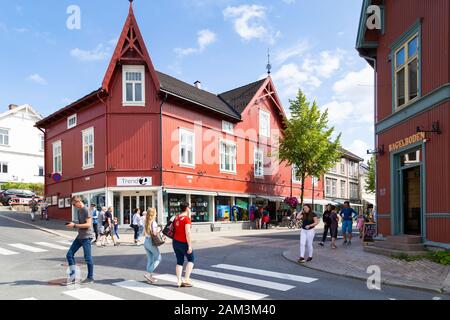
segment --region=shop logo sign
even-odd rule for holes
[[[380,30],[382,29],[381,16],[381,10],[379,6],[377,5],[372,5],[367,8],[368,19],[367,17],[366,25],[369,30]]]
[[[152,184],[152,177],[120,177],[118,178],[117,179],[117,186],[134,186],[138,187],[147,186],[151,186]]]
[[[424,132],[420,132],[407,138],[400,140],[394,143],[389,145],[389,152],[397,151],[398,150],[405,147],[420,141],[422,141],[426,139],[425,133]]]

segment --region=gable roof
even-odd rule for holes
[[[101,88],[108,92],[109,91],[110,83],[117,65],[124,61],[129,62],[134,62],[145,61],[156,89],[158,92],[160,84],[152,62],[141,33],[133,11],[132,1],[130,1],[130,6],[128,15],[114,52],[104,77]]]
[[[240,114],[239,114],[230,106],[223,101],[216,95],[207,91],[199,89],[192,85],[177,79],[161,72],[157,71],[157,73],[160,83],[160,90],[163,92],[193,103],[237,120],[241,120]]]
[[[266,80],[265,78],[261,80],[257,81],[241,87],[219,94],[219,97],[236,110],[240,114],[242,114],[244,110],[249,104]]]
[[[363,162],[364,160],[364,159],[343,148],[341,148],[340,151],[343,155],[343,156],[352,160],[358,161],[359,162]]]
[[[40,120],[42,119],[42,115],[39,114],[32,106],[28,104],[24,104],[13,109],[0,114],[0,119],[5,118],[11,115],[25,110],[26,111],[34,116]]]

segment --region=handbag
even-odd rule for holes
[[[163,246],[161,245],[165,244],[166,239],[163,233],[160,231],[155,234],[153,231],[154,230],[151,230],[151,234],[152,244],[156,247]]]
[[[169,221],[169,223],[167,224],[162,232],[164,235],[171,239],[174,239],[175,233],[175,229],[174,224],[175,218],[173,221]]]

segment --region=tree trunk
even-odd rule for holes
[[[305,174],[302,174],[301,185],[301,202],[300,202],[302,206],[303,209],[304,203],[304,196],[305,182],[305,178],[306,180]]]

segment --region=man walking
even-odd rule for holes
[[[350,203],[349,201],[345,201],[343,210],[341,208],[340,215],[343,220],[342,227],[342,231],[344,239],[344,243],[342,244],[347,245],[345,244],[351,245],[352,237],[352,233],[353,219],[357,217],[359,215],[358,214],[354,209],[350,207]]]
[[[30,202],[29,201],[30,211],[31,221],[35,222],[35,216],[39,209],[39,206],[37,201],[35,197],[34,196]]]
[[[328,235],[329,230],[331,234],[331,223],[332,225],[331,216],[331,206],[330,204],[326,206],[326,209],[323,215],[324,229],[322,238],[322,242],[319,243],[319,245],[323,247]]]
[[[81,284],[90,284],[94,283],[94,266],[91,251],[91,242],[93,238],[93,227],[92,229],[93,220],[91,215],[79,196],[72,197],[72,204],[77,210],[78,220],[78,224],[72,222],[66,225],[68,229],[78,229],[78,235],[72,244],[66,256],[70,270],[70,275],[67,284],[74,284],[78,281],[76,278],[76,270],[75,255],[78,250],[83,247],[85,261],[87,265],[88,272],[88,276]]]

